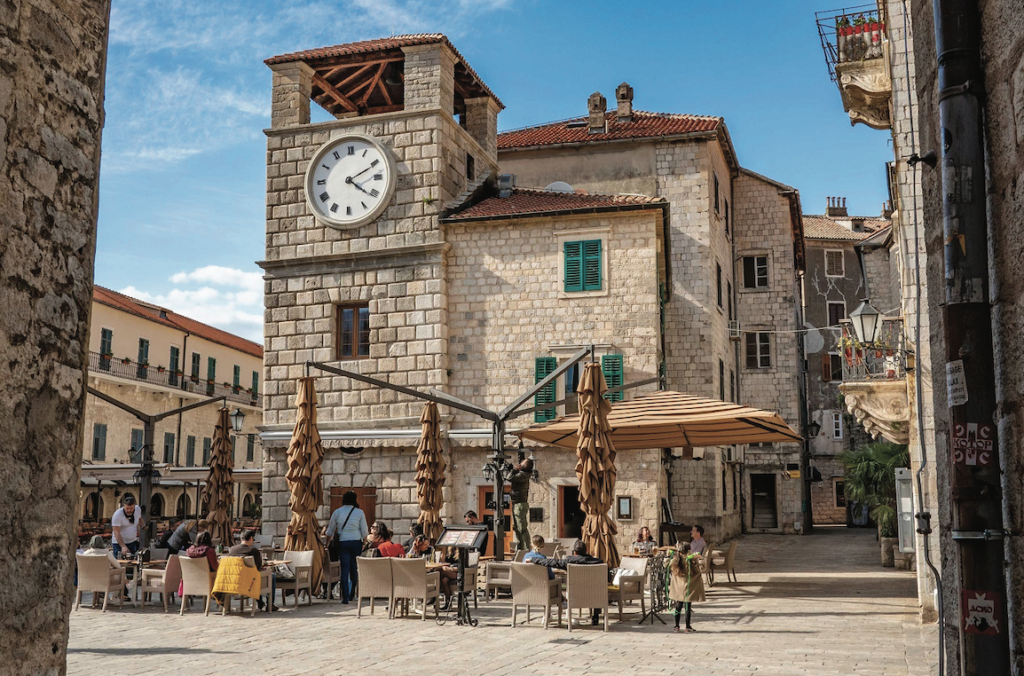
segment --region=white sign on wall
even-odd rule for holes
[[[947,387],[947,392],[948,404],[950,407],[963,405],[968,401],[968,393],[966,379],[963,362],[962,360],[956,360],[946,363]]]

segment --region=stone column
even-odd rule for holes
[[[500,110],[499,104],[490,95],[466,100],[466,128],[469,133],[484,149],[493,161],[497,162],[497,146],[496,142],[497,126],[497,116]]]
[[[454,69],[456,58],[451,49],[443,43],[405,47],[401,48],[405,54],[404,87],[404,110],[441,110],[451,115],[454,110]]]
[[[65,674],[76,535],[75,513],[80,485],[87,358],[96,234],[97,193],[110,1],[51,0],[47,3],[18,3],[0,8],[0,23],[5,45],[0,62],[0,278],[0,361],[0,483],[5,493],[0,505],[0,536],[6,550],[0,560],[0,661],[6,674]]]
[[[272,87],[272,115],[271,128],[279,128],[310,124],[310,97],[311,99],[313,69],[303,62],[291,62],[269,66],[273,72]]]

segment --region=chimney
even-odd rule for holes
[[[847,217],[846,197],[827,197],[827,204],[826,215],[830,217]]]
[[[605,116],[607,105],[606,98],[598,92],[594,92],[588,99],[589,121],[589,133],[607,133],[607,126]]]
[[[891,201],[884,201],[883,204],[881,214],[882,218],[889,219],[891,218],[894,211]]]
[[[617,111],[617,121],[621,123],[631,122],[632,117],[632,110],[633,88],[627,83],[623,81],[616,89]]]

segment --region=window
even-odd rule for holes
[[[845,277],[844,262],[844,252],[841,250],[825,250],[825,272],[827,277]]]
[[[175,433],[165,432],[164,436],[163,463],[174,464]]]
[[[841,479],[834,479],[835,507],[840,508],[846,508],[845,485],[845,481]]]
[[[736,403],[736,395],[735,391],[736,387],[735,377],[734,373],[731,368],[729,373],[730,389],[730,401]]]
[[[744,288],[753,289],[768,288],[768,258],[765,254],[760,256],[745,256],[743,259],[744,283]]]
[[[233,369],[233,387],[236,393],[237,393],[240,388],[240,366],[234,364]]]
[[[555,357],[536,357],[535,362],[535,383],[539,383],[557,369],[557,361]],[[535,395],[535,406],[553,403],[556,399],[555,381],[552,381]],[[535,422],[543,422],[553,420],[556,416],[556,408],[551,408],[534,411]]]
[[[602,356],[602,371],[609,389],[618,387],[624,384],[623,375],[623,356],[619,354],[617,355],[606,355]],[[623,392],[620,391],[604,395],[609,402],[618,402],[623,400]]]
[[[602,243],[600,239],[590,240],[568,241],[563,243],[564,263],[564,291],[568,292],[591,291],[602,291]]]
[[[131,445],[130,462],[135,463],[141,463],[143,459],[144,441],[144,430],[132,428],[131,431]]]
[[[195,466],[195,460],[196,438],[195,436],[191,435],[187,436],[186,451],[186,466],[192,467]]]
[[[565,405],[565,413],[569,414],[578,412],[578,398],[575,396],[578,385],[581,372],[581,366],[579,362],[565,371],[564,376],[564,398],[568,400]]]
[[[198,381],[200,374],[201,358],[199,353],[195,353],[193,352],[191,356],[191,367],[190,376],[194,381]]]
[[[731,282],[727,282],[727,303],[728,309],[727,316],[729,320],[734,319],[733,314],[733,298]]]
[[[723,289],[722,268],[720,264],[716,262],[716,270],[717,292],[717,304],[719,308],[723,308]]]
[[[749,332],[745,334],[746,358],[746,368],[751,369],[771,368],[772,364],[770,346],[770,334],[766,332]]]
[[[355,306],[338,306],[338,340],[337,359],[354,359],[365,358],[369,356],[369,314],[368,305],[359,305]]]
[[[148,377],[148,364],[149,340],[147,339],[140,338],[138,344],[137,373],[137,377],[144,379]]]
[[[206,390],[208,395],[212,395],[214,392],[216,377],[216,359],[212,357],[208,357],[207,380],[207,386]]]
[[[727,491],[726,474],[726,470],[723,466],[721,474],[722,502],[722,509],[723,511],[727,510],[727,497],[728,499]]]
[[[724,213],[725,231],[726,235],[730,235],[730,206],[728,200],[724,200]]]
[[[209,465],[210,460],[212,451],[212,442],[211,438],[203,438],[203,465]]]
[[[232,467],[237,463],[237,446],[238,436],[236,435],[231,437],[231,442],[232,446],[231,451]]]
[[[838,326],[842,320],[846,318],[846,307],[844,302],[827,302],[828,320],[828,326]]]
[[[828,353],[822,355],[822,380],[825,382],[842,381],[842,359],[839,353]]]
[[[259,387],[259,373],[256,371],[252,371],[252,394],[254,398],[258,395]]]
[[[101,330],[100,355],[99,365],[101,369],[106,370],[110,369],[112,350],[112,330],[105,328]]]
[[[738,502],[737,479],[737,472],[733,468],[732,475],[732,485],[733,507],[734,510],[738,508]]]
[[[472,182],[475,178],[475,159],[470,153],[466,153],[466,175],[467,183]]]
[[[841,412],[833,411],[831,415],[832,417],[832,438],[836,440],[843,440],[843,420]]]
[[[105,450],[107,430],[107,424],[95,423],[94,427],[92,451],[92,460],[105,460]]]
[[[169,368],[168,383],[172,386],[178,386],[178,377],[177,372],[180,368],[180,348],[172,346],[170,349],[169,360]]]
[[[720,187],[719,180],[716,173],[713,176],[713,207],[716,214],[720,213]]]
[[[718,363],[719,367],[719,396],[720,400],[725,400],[725,376],[724,361],[720,359]]]
[[[749,448],[773,448],[773,442],[757,442],[749,444]]]
[[[247,436],[246,460],[250,462],[254,460],[254,456],[255,436],[251,434]]]

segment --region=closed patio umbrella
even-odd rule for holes
[[[422,428],[417,454],[416,470],[417,496],[421,511],[418,522],[422,527],[424,535],[434,542],[439,537],[443,528],[439,512],[443,506],[443,494],[442,490],[445,480],[446,463],[443,457],[440,441],[440,418],[436,403],[428,402],[424,407],[420,420]]]
[[[671,391],[658,391],[614,405],[607,417],[612,442],[617,450],[681,447],[693,447],[772,442],[790,443],[802,441],[802,437],[787,425],[777,413],[714,399],[703,398]],[[569,449],[577,447],[580,415],[563,416],[554,421],[533,426],[519,433],[524,438]]]
[[[315,512],[323,503],[322,465],[324,453],[317,427],[316,396],[313,377],[304,377],[299,379],[296,402],[298,409],[288,452],[288,469],[286,476],[290,492],[289,505],[293,513],[287,529],[285,551],[313,551],[313,569],[311,578],[313,589],[317,589],[321,582],[325,549],[319,537],[320,529]]]
[[[218,411],[218,417],[213,438],[209,463],[209,470],[203,492],[207,499],[208,509],[206,519],[209,523],[209,530],[212,538],[218,539],[223,546],[230,547],[233,542],[229,511],[233,502],[233,447],[230,435],[231,428],[228,409],[224,407]]]
[[[585,543],[589,554],[602,560],[610,567],[617,567],[621,559],[613,539],[618,530],[608,515],[614,500],[614,491],[617,475],[615,464],[616,451],[609,435],[610,429],[607,420],[612,405],[602,396],[607,388],[599,363],[591,362],[585,366],[578,389],[580,413],[578,417],[577,440],[577,460],[575,472],[580,484],[580,503],[586,516],[582,529],[582,539]]]

